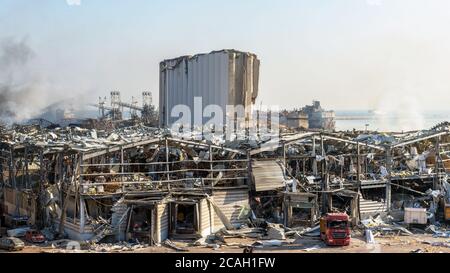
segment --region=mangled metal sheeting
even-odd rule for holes
[[[57,152],[65,150],[71,150],[79,152],[90,153],[89,158],[102,155],[102,152],[111,152],[147,144],[155,143],[167,138],[171,141],[175,141],[187,145],[203,147],[210,147],[225,150],[232,153],[243,154],[248,153],[241,147],[248,145],[251,147],[257,147],[259,142],[266,141],[264,137],[260,137],[260,140],[250,141],[248,137],[243,137],[225,141],[221,135],[222,140],[218,142],[213,138],[197,137],[193,134],[187,137],[171,131],[138,125],[133,127],[119,128],[109,132],[76,127],[72,128],[63,128],[35,130],[25,133],[17,132],[13,130],[8,133],[1,136],[0,143],[17,148],[21,148],[26,145],[31,146],[35,146],[44,149],[46,153]]]
[[[19,227],[21,228],[11,229],[7,231],[7,235],[10,237],[21,237],[25,236],[26,232],[32,229],[29,227]]]
[[[141,125],[130,128],[121,128],[112,132],[98,131],[94,129],[88,129],[76,127],[56,128],[51,130],[45,129],[23,133],[21,132],[12,131],[3,137],[3,143],[19,148],[22,145],[31,145],[43,148],[48,152],[59,151],[66,149],[83,152],[104,149],[117,145],[122,145],[161,136],[161,132],[154,128],[146,127]]]
[[[226,228],[226,229],[230,230],[234,230],[235,228],[230,221],[222,211],[218,205],[208,196],[206,197],[207,201],[212,205],[214,210]]]
[[[242,237],[257,238],[261,238],[263,233],[265,232],[265,228],[259,228],[255,227],[257,228],[243,228],[235,230],[228,230],[225,228],[220,230],[219,233],[223,234],[224,237],[228,236],[229,237]]]
[[[392,223],[389,222],[382,219],[382,218],[379,214],[377,217],[373,218],[372,217],[367,219],[361,220],[361,223],[365,229],[371,229],[374,234],[375,237],[379,234],[383,235],[390,234],[413,235],[411,234],[414,234],[404,227],[392,222]]]
[[[263,191],[267,191],[281,189],[285,187],[285,181],[283,173],[283,169],[281,167],[277,162],[272,160],[270,161],[266,161],[254,160],[252,163],[252,168],[254,180],[255,188],[257,192]]]
[[[269,239],[278,240],[285,240],[286,238],[284,228],[281,224],[268,223],[267,226],[267,235]]]
[[[361,197],[359,199],[359,208],[360,214],[362,219],[366,218],[370,218],[370,217],[380,213],[386,211],[387,207],[385,202],[376,201],[372,200],[368,200]]]
[[[194,164],[204,161],[208,163],[210,153],[206,152],[210,146],[222,149],[219,153],[221,158],[226,157],[228,162],[234,160],[233,156],[237,153],[244,155],[254,150],[254,146],[250,145],[245,141],[237,141],[233,142],[234,147],[226,146],[214,146],[203,140],[187,140],[170,137],[170,131],[168,134],[150,130],[147,132],[133,129],[121,130],[105,135],[99,131],[83,130],[74,130],[65,132],[57,130],[47,132],[44,141],[30,137],[17,135],[19,142],[14,144],[18,147],[29,144],[42,145],[49,151],[60,149],[71,149],[77,151],[86,151],[84,161],[91,156],[96,156],[109,153],[130,147],[136,147],[154,143],[154,145],[149,145],[152,149],[156,146],[164,146],[159,143],[165,139],[172,142],[170,144],[178,148],[169,148],[169,153],[172,154],[172,149],[183,149],[193,158]],[[256,160],[253,165],[253,174],[256,176],[261,175],[259,180],[255,178],[255,184],[257,191],[262,190],[272,190],[277,191],[286,187],[286,179],[283,168],[277,163],[277,159],[272,158],[271,161],[264,161]],[[241,211],[229,204],[235,204],[235,200],[229,202],[229,198],[224,198],[224,202],[220,203],[214,199],[219,205],[213,206],[215,210],[221,210],[226,216],[219,220],[229,229],[228,234],[234,234],[241,233],[248,237],[255,234],[255,238],[259,238],[264,232],[249,233],[244,230],[235,230],[240,227],[236,225],[228,211],[236,212]],[[340,140],[344,142],[343,148],[345,152],[354,150],[356,144],[360,144],[349,137],[346,139],[323,135],[323,139],[328,140],[327,144],[332,143],[328,146],[339,147],[334,144]],[[307,138],[307,142],[301,142],[305,134],[297,139],[294,137],[290,139],[296,144],[292,148],[304,147],[304,149],[297,149],[296,154],[303,154],[308,158],[313,155],[308,154],[307,150],[311,145],[312,140]],[[378,226],[374,227],[374,234],[379,233],[400,232],[407,235],[407,232],[399,227],[392,224],[387,224],[384,226]],[[325,159],[328,157],[335,157],[337,162],[341,160],[338,155],[334,156],[330,155],[321,156],[316,154],[313,160],[328,163]],[[319,133],[309,133],[307,137],[313,137],[317,140]],[[276,237],[281,234],[281,230],[272,230],[277,232],[270,237]],[[125,219],[121,213],[117,219],[119,223]],[[339,195],[345,194],[343,190],[332,194]],[[266,166],[257,165],[262,162],[268,162]],[[390,185],[398,187],[403,187],[391,182]],[[187,152],[195,149],[195,155]],[[230,189],[226,189],[224,195],[228,195]],[[318,196],[317,189],[312,196]],[[241,202],[248,202],[248,196]],[[281,150],[277,150],[279,158]],[[215,180],[222,177],[214,176]],[[341,152],[335,149],[331,152]],[[220,211],[215,213],[220,216]],[[396,175],[395,171],[390,174]],[[32,134],[39,134],[37,131]],[[381,182],[386,184],[386,180]],[[340,186],[340,190],[345,186]],[[242,215],[247,215],[247,213],[242,213]],[[415,201],[420,200],[416,197]],[[152,154],[155,156],[157,152]],[[136,179],[135,175],[132,179]],[[265,183],[257,183],[262,181]],[[50,160],[55,160],[49,157]],[[209,171],[209,166],[206,164]]]
[[[350,135],[307,131],[296,134],[276,135],[246,135],[240,136],[236,135],[230,139],[222,135],[210,137],[198,136],[203,131],[199,130],[186,135],[171,131],[139,125],[130,127],[119,128],[112,131],[105,131],[75,127],[35,130],[29,129],[20,131],[10,130],[2,136],[1,142],[11,146],[32,145],[47,149],[47,152],[69,149],[76,151],[85,152],[99,150],[147,141],[160,139],[166,137],[172,137],[176,140],[208,145],[214,145],[218,147],[231,149],[239,153],[246,153],[247,148],[252,156],[266,152],[273,152],[285,145],[290,145],[312,137],[321,137],[326,140],[345,142],[349,144],[359,144],[378,150],[384,150],[386,144],[392,148],[403,146],[423,140],[449,134],[449,130],[441,131],[421,131],[411,136],[401,137],[385,134],[366,134],[355,137]]]
[[[426,231],[428,231],[432,232],[433,236],[433,237],[450,238],[450,230],[448,230],[445,228],[439,227],[435,225],[429,225],[426,229]]]
[[[372,135],[366,134],[362,134],[355,138],[356,141],[363,142],[369,144],[381,145],[384,144],[390,144],[395,142],[395,138],[386,134],[378,134]]]
[[[391,145],[391,148],[395,148],[404,146],[408,145],[422,141],[442,136],[449,135],[450,131],[447,129],[440,131],[419,131],[410,136],[399,139],[395,144]]]

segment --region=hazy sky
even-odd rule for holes
[[[0,38],[6,37],[26,41],[34,52],[33,63],[29,65],[33,75],[50,91],[49,100],[72,93],[93,97],[108,95],[110,90],[119,89],[125,101],[145,90],[152,91],[157,102],[159,79],[158,63],[163,59],[230,48],[256,53],[261,61],[260,94],[258,101],[264,104],[277,104],[283,107],[300,107],[318,98],[327,109],[378,109],[390,111],[394,109],[424,110],[449,108],[450,92],[450,0],[306,0],[278,1],[248,0],[235,1],[137,0],[0,0]]]

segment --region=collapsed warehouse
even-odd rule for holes
[[[247,180],[247,154],[241,151],[157,135],[151,129],[137,137],[125,139],[123,135],[113,133],[106,138],[94,137],[95,131],[79,129],[76,133],[63,131],[57,133],[49,132],[32,141],[26,138],[25,142],[2,144],[2,180],[5,194],[4,202],[5,222],[11,225],[17,219],[26,217],[29,224],[35,224],[42,227],[51,225],[59,232],[66,232],[70,238],[78,240],[91,240],[98,241],[112,234],[119,240],[124,240],[127,233],[153,243],[166,239],[169,235],[192,238],[208,234],[223,227],[221,219],[231,219],[229,224],[238,220],[231,207],[225,215],[214,213],[217,206],[226,207],[229,202],[232,207],[235,202],[242,204],[248,199]]]
[[[52,231],[55,235],[66,236],[74,240],[95,242],[136,240],[158,245],[167,239],[197,240],[219,232],[228,234],[254,232],[273,223],[280,224],[289,230],[316,226],[320,216],[328,212],[344,212],[350,216],[351,223],[356,226],[375,215],[388,214],[401,222],[406,208],[424,208],[429,224],[448,219],[449,195],[448,173],[450,169],[450,130],[448,122],[426,131],[387,134],[373,133],[358,134],[354,132],[329,133],[309,131],[293,134],[282,134],[277,142],[267,145],[272,140],[262,140],[256,143],[245,140],[216,144],[203,140],[180,138],[166,130],[140,126],[117,129],[111,132],[73,127],[64,129],[46,129],[27,126],[4,132],[1,139],[0,178],[2,189],[2,224],[12,228],[31,226]]]
[[[207,242],[224,242],[221,238],[234,236],[247,238],[285,240],[287,236],[301,236],[317,233],[322,216],[338,212],[345,215],[354,229],[362,228],[369,231],[410,233],[403,227],[412,224],[424,224],[435,233],[449,235],[443,220],[450,220],[450,187],[448,181],[450,166],[450,123],[442,123],[428,130],[400,133],[358,132],[331,132],[319,127],[334,127],[334,112],[325,112],[317,102],[311,107],[313,121],[323,124],[305,129],[303,115],[295,116],[281,132],[275,112],[251,111],[258,93],[259,61],[255,54],[230,49],[166,60],[160,63],[159,128],[155,128],[158,117],[149,92],[143,92],[143,107],[138,107],[136,102],[122,103],[119,91],[111,91],[111,107],[102,98],[97,105],[102,118],[69,127],[37,125],[0,126],[0,227],[6,226],[8,235],[20,237],[28,230],[40,230],[50,242],[61,237],[93,244],[107,242],[134,242],[155,245],[165,244],[177,249],[170,240],[187,240],[203,245]],[[203,116],[203,109],[215,104],[223,114],[213,130],[209,130],[211,115]],[[175,107],[185,105],[187,121],[177,128],[179,114]],[[242,106],[245,115],[227,111],[230,106]],[[131,109],[131,120],[123,120],[123,107]],[[411,219],[410,212],[418,214],[420,219]],[[200,109],[196,109],[197,97],[201,98]]]

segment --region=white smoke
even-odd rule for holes
[[[384,95],[380,100],[376,109],[374,110],[375,118],[381,128],[389,128],[398,131],[407,131],[424,129],[425,123],[424,112],[419,100],[416,96],[408,96],[408,92],[404,92],[405,96],[399,96],[388,94]]]
[[[27,39],[4,38],[0,40],[0,119],[7,123],[20,122],[37,116],[48,106],[58,101],[68,93],[66,88],[60,86],[56,86],[49,81],[44,80],[40,72],[40,66],[35,61],[37,54],[32,50],[28,44]]]

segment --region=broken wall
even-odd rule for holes
[[[28,216],[28,222],[31,226],[35,224],[36,216],[36,201],[33,196],[28,193],[16,190],[16,189],[6,187],[2,190],[4,190],[4,205],[3,205],[5,216],[6,223],[10,224],[13,216]]]

